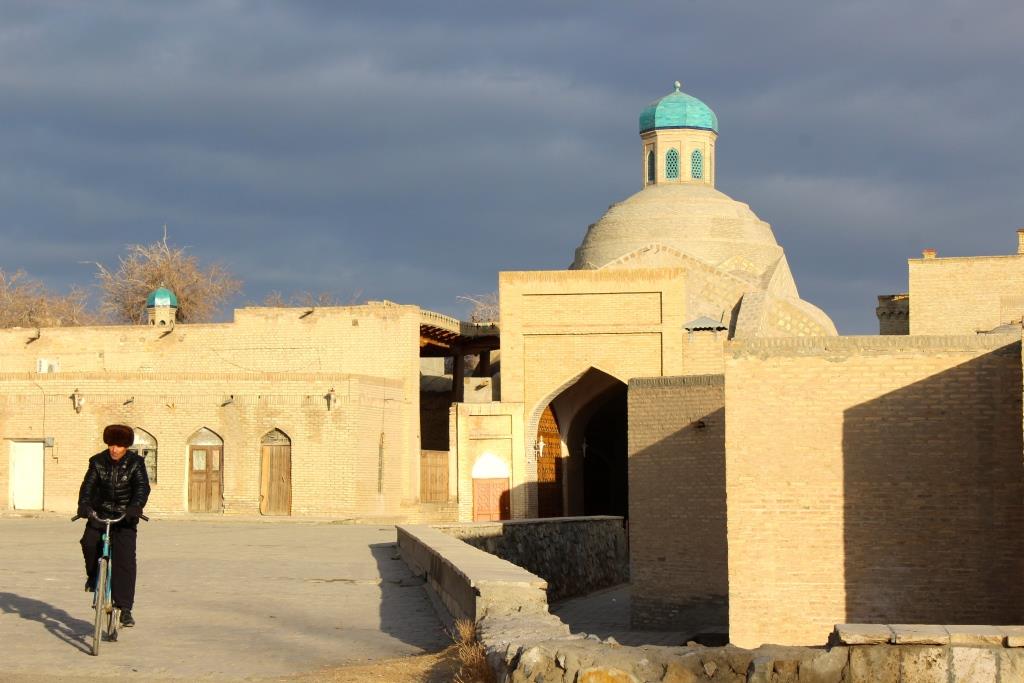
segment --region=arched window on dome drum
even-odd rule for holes
[[[653,150],[649,151],[647,159],[647,179],[648,183],[655,183],[655,170],[656,166],[655,157]]]
[[[691,179],[703,179],[703,157],[700,150],[694,150],[691,155]]]
[[[678,151],[674,149],[670,149],[666,154],[665,169],[666,179],[679,179],[679,155]]]

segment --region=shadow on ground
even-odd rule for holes
[[[87,639],[92,636],[93,624],[72,617],[67,613],[45,602],[11,593],[0,592],[0,611],[9,614],[16,614],[22,618],[42,624],[53,636],[87,654],[91,652]]]
[[[438,652],[451,644],[451,638],[444,630],[423,587],[425,582],[423,578],[414,576],[399,556],[396,543],[379,543],[370,545],[370,551],[378,566],[381,596],[379,612],[380,630],[395,638],[428,652]],[[410,599],[409,591],[415,591],[416,599]],[[416,605],[414,614],[410,613],[410,605]]]

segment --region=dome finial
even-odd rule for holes
[[[675,92],[679,92],[681,88],[681,82],[677,80],[674,82]]]

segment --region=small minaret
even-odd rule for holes
[[[643,152],[643,186],[666,184],[703,184],[715,187],[715,147],[719,124],[715,114],[704,102],[681,91],[681,84],[676,80],[674,91],[648,105],[639,115],[639,126]]]
[[[172,329],[175,323],[178,306],[178,300],[175,294],[168,288],[161,286],[149,294],[146,302],[149,325],[168,329]]]

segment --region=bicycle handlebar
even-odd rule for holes
[[[115,519],[105,519],[99,518],[97,514],[93,510],[88,517],[100,523],[104,524],[108,523],[115,524],[121,521],[126,517],[126,513],[122,513],[121,516]],[[84,518],[77,514],[72,517],[70,521],[73,522]],[[147,522],[150,521],[148,517],[144,515],[140,515],[139,518]]]

